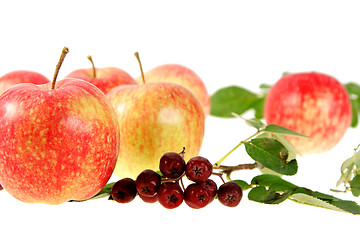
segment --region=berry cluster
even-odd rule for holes
[[[213,201],[216,196],[221,203],[226,206],[233,207],[238,205],[242,197],[242,190],[240,186],[233,182],[224,182],[218,189],[216,183],[210,177],[213,173],[212,165],[207,158],[199,156],[193,157],[186,164],[183,157],[184,151],[180,153],[170,152],[166,153],[161,157],[159,167],[161,174],[149,169],[143,171],[137,176],[136,180],[129,178],[124,178],[116,182],[113,186],[111,195],[114,200],[120,203],[126,203],[130,202],[138,195],[145,202],[151,203],[158,202],[166,208],[171,209],[178,207],[184,201],[189,207],[197,209],[204,207]],[[185,175],[191,182],[187,187],[184,187],[182,179]]]

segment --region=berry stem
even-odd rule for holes
[[[245,164],[241,164],[234,166],[227,166],[221,165],[217,167],[214,167],[214,169],[218,169],[222,171],[221,172],[225,173],[240,170],[251,170],[256,168],[260,168],[264,167],[260,164],[256,162],[254,163]]]
[[[249,137],[242,141],[238,144],[231,150],[226,154],[212,166],[215,168],[218,168],[225,159],[233,152],[239,147],[243,144],[256,136],[262,132],[264,131],[260,129],[257,132]]]
[[[184,159],[185,157],[185,148],[184,146],[182,152],[179,153],[182,158]]]
[[[140,68],[142,79],[142,80],[145,85],[145,79],[143,70],[139,55],[139,53],[137,52],[135,52],[135,55],[138,61]]]
[[[96,78],[96,69],[93,61],[91,55],[87,56],[87,57],[91,63],[92,65],[93,74],[93,78]]]
[[[61,66],[63,62],[65,57],[69,51],[70,50],[66,47],[64,47],[61,54],[60,58],[57,65],[56,66],[55,72],[53,78],[51,88],[52,90],[55,89],[56,80]]]
[[[222,173],[214,173],[213,171],[212,175],[216,175],[217,176],[221,179],[224,184],[225,182],[225,181],[222,176],[224,174]]]
[[[184,191],[185,191],[185,187],[182,179],[181,177],[179,180],[182,188],[183,190]]]

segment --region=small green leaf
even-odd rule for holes
[[[265,132],[276,133],[286,135],[301,137],[310,138],[306,136],[289,129],[276,125],[272,124],[270,124],[266,126],[264,130]]]
[[[273,190],[278,191],[283,191],[296,188],[299,187],[283,179],[279,176],[270,174],[263,174],[258,176],[257,176],[252,179],[251,184],[256,185],[265,186],[263,187],[268,187]]]
[[[353,100],[352,98],[351,102],[352,108],[352,118],[351,127],[355,128],[358,124],[358,119],[359,115],[360,105],[358,100]]]
[[[251,186],[246,182],[242,180],[231,180],[236,183],[241,187],[243,191],[245,191],[251,188]]]
[[[349,82],[351,83],[348,83],[344,85],[350,95],[353,94],[359,96],[360,96],[360,86],[357,84],[353,82]]]
[[[260,87],[259,85],[260,89],[267,91],[269,91],[272,86],[273,85],[267,84],[263,84],[265,83],[261,84],[260,83]]]
[[[353,156],[347,159],[342,163],[341,168],[341,176],[336,185],[337,186],[343,184],[347,185],[346,184],[351,181],[351,179],[355,173],[355,175],[357,174],[357,170],[360,166],[360,151],[357,151],[360,146],[360,144],[355,150],[355,152]]]
[[[360,175],[357,175],[351,180],[350,185],[351,191],[354,196],[356,197],[360,196]]]
[[[212,116],[223,117],[229,118],[234,116],[232,114],[233,112],[240,115],[252,108],[253,104],[255,103],[258,98],[257,95],[243,88],[235,86],[232,86],[220,89],[214,93],[211,97],[211,108],[210,113]]]
[[[249,125],[258,129],[258,130],[265,127],[265,125],[261,120],[254,118],[246,120],[245,120],[247,123]]]
[[[282,194],[280,194],[273,190],[268,190],[263,186],[259,186],[254,188],[249,192],[248,197],[248,199],[254,201],[267,204],[278,204],[284,201],[291,195],[291,191],[286,191]]]
[[[111,182],[113,183],[108,183],[108,184],[104,186],[102,190],[94,196],[88,199],[84,200],[71,200],[68,202],[82,202],[90,200],[98,199],[100,198],[109,197],[111,194],[112,188],[115,183],[116,182]]]
[[[259,119],[254,118],[248,119],[246,119],[239,115],[235,113],[232,113],[233,116],[237,118],[239,118],[245,121],[246,124],[259,130],[265,127],[266,126],[265,123],[264,123]]]
[[[283,175],[292,175],[296,174],[298,168],[297,163],[295,159],[288,161],[288,150],[278,141],[272,138],[256,138],[248,142],[244,142],[246,151],[251,158],[263,165],[263,166]]]

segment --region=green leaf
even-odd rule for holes
[[[211,107],[210,114],[213,116],[229,118],[234,116],[232,114],[233,112],[240,115],[252,108],[254,104],[258,98],[257,95],[243,88],[235,86],[232,86],[220,89],[214,93],[211,97]]]
[[[291,191],[287,191],[282,194],[280,194],[273,190],[268,190],[264,187],[263,186],[259,186],[254,188],[249,192],[248,197],[248,199],[254,201],[267,204],[278,204],[284,201],[288,198],[291,193]]]
[[[245,191],[251,188],[251,186],[246,182],[242,180],[231,180],[236,183],[241,187],[243,191]]]
[[[272,138],[256,138],[248,142],[244,142],[246,151],[251,158],[263,165],[263,166],[283,175],[292,175],[296,174],[298,168],[296,160],[294,159],[288,162],[288,150],[278,141]]]
[[[259,130],[265,127],[266,126],[265,123],[264,123],[259,119],[255,118],[247,119],[243,118],[242,116],[235,113],[232,113],[233,116],[237,118],[239,118],[245,121],[246,124]]]
[[[264,117],[263,112],[264,114],[264,107],[266,96],[262,96],[264,97],[260,97],[255,101],[254,102],[252,106],[253,110],[254,108],[255,114],[255,118],[258,119],[263,119]]]
[[[278,126],[279,125],[270,124],[266,126],[264,130],[265,132],[276,133],[286,135],[301,137],[310,138],[306,136],[291,130],[284,127]]]
[[[271,89],[272,85],[268,84],[263,84],[265,83],[261,84],[260,83],[260,87],[259,85],[260,89],[267,91],[269,91]]]
[[[350,185],[351,191],[354,196],[356,197],[360,196],[360,175],[357,175],[351,180]]]
[[[102,190],[94,196],[88,199],[84,200],[71,200],[68,202],[82,202],[90,200],[98,199],[100,198],[109,197],[111,194],[112,188],[115,183],[116,182],[111,182],[113,183],[108,183],[108,184],[104,186]]]
[[[251,184],[263,186],[276,191],[283,191],[296,188],[299,187],[283,179],[279,176],[270,174],[263,174],[258,176],[257,176],[252,179]]]
[[[360,206],[356,202],[352,201],[342,200],[333,196],[308,189],[309,188],[300,187],[285,180],[278,176],[269,174],[265,174],[254,177],[250,184],[257,186],[252,189],[257,189],[254,191],[250,191],[248,196],[250,200],[269,204],[273,204],[281,202],[287,199],[303,204],[339,211],[346,212],[354,214],[360,214]]]
[[[352,98],[351,102],[352,108],[352,118],[351,127],[355,128],[358,124],[358,117],[360,110],[359,112],[360,106],[359,101],[357,100],[353,100]]]
[[[253,127],[259,130],[260,129],[264,128],[265,126],[265,125],[261,120],[254,118],[250,118],[252,119],[245,119],[245,121],[248,125]]]
[[[289,199],[299,203],[305,204],[313,206],[320,207],[328,209],[333,210],[355,214],[360,214],[360,207],[356,202],[344,200],[339,199],[330,195],[324,194],[318,192],[314,192],[308,189],[302,188],[298,188],[296,192],[292,194],[290,198]]]
[[[352,180],[353,175],[357,175],[357,168],[359,168],[360,166],[360,151],[357,151],[360,146],[360,144],[355,150],[355,152],[353,156],[347,159],[342,163],[341,168],[341,176],[336,185],[337,186],[343,184],[347,185],[346,184]]]
[[[353,82],[351,82],[344,85],[348,91],[352,106],[352,120],[351,127],[355,128],[358,124],[358,120],[360,111],[360,86],[357,84]]]
[[[351,94],[355,95],[360,96],[360,86],[357,84],[353,82],[349,82],[351,83],[348,83],[344,85],[350,95],[353,95]]]

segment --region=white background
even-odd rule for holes
[[[143,1],[63,1],[55,2],[47,1],[5,1],[0,2],[0,75],[15,70],[24,69],[38,71],[51,79],[62,48],[66,45],[70,50],[60,71],[59,78],[63,77],[72,70],[91,66],[85,56],[91,54],[97,67],[112,66],[122,68],[134,77],[139,76],[139,68],[133,53],[139,51],[145,71],[163,63],[178,63],[192,68],[204,81],[210,94],[223,87],[236,84],[257,92],[261,83],[273,84],[284,71],[297,72],[314,70],[332,75],[343,83],[354,81],[360,83],[360,20],[359,7],[355,1]],[[240,205],[235,208],[222,207],[216,200],[204,209],[192,210],[184,204],[173,210],[164,209],[159,204],[149,205],[138,199],[127,205],[121,205],[104,199],[82,203],[67,203],[57,206],[21,203],[1,190],[0,195],[0,239],[84,239],[88,237],[102,239],[144,238],[177,239],[216,238],[220,239],[251,238],[282,238],[327,236],[336,237],[356,236],[360,217],[349,214],[302,205],[289,201],[276,205],[265,205],[249,201],[245,195]],[[339,177],[341,163],[353,153],[353,149],[360,143],[359,128],[348,131],[341,142],[329,152],[316,155],[307,155],[298,158],[299,170],[297,176],[285,178],[298,185],[360,202],[359,198],[352,197],[351,193],[341,194],[331,193]],[[241,140],[254,132],[241,121],[208,117],[206,121],[206,131],[201,154],[214,163]],[[241,147],[226,160],[226,164],[251,162]],[[237,176],[249,182],[259,171],[240,172]]]

